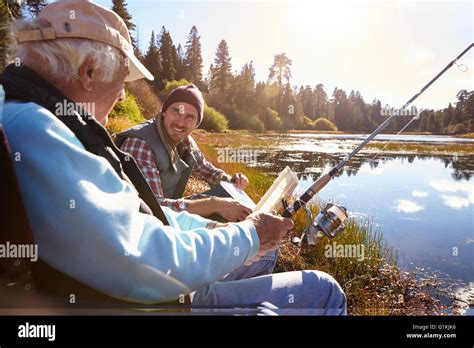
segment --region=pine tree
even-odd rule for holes
[[[219,44],[217,49],[216,54],[214,61],[212,74],[211,81],[211,93],[215,94],[219,94],[224,96],[228,95],[231,85],[233,78],[232,72],[231,60],[227,43],[224,39]]]
[[[175,67],[176,65],[176,80],[185,79],[189,81],[189,77],[188,68],[185,62],[185,54],[181,45],[182,44],[179,44],[176,50]]]
[[[6,60],[7,52],[10,42],[10,38],[9,37],[7,28],[9,27],[10,23],[10,18],[8,9],[4,2],[0,0],[0,27],[1,25],[0,34],[0,71],[4,70],[6,64]]]
[[[164,85],[162,79],[163,68],[162,66],[160,53],[156,44],[155,34],[153,30],[152,32],[150,42],[148,50],[145,55],[144,60],[144,64],[147,69],[152,73],[155,79],[151,82],[156,92],[157,92],[164,88]]]
[[[286,80],[286,83],[289,84],[291,76],[291,70],[292,60],[287,57],[285,52],[274,56],[274,62],[269,69],[270,70],[269,77],[269,81],[275,81],[282,92],[284,86],[283,84],[283,80]]]
[[[15,19],[22,18],[22,7],[26,6],[26,3],[20,0],[2,0],[0,1],[4,3],[4,5],[7,9],[8,14],[10,19]]]
[[[208,72],[205,77],[204,82],[204,90],[208,92],[210,91],[212,80],[213,72],[214,74],[214,68],[212,63],[209,68]]]
[[[203,61],[201,51],[201,47],[200,38],[197,27],[193,26],[189,34],[185,47],[185,59],[184,59],[188,72],[187,79],[195,84],[200,88],[203,86],[203,73],[202,75]]]
[[[113,11],[121,17],[125,23],[129,31],[133,47],[136,55],[140,56],[139,48],[138,47],[136,38],[132,35],[132,32],[136,30],[136,26],[132,21],[132,17],[128,11],[127,8],[127,4],[125,0],[112,0],[112,11]]]
[[[45,6],[47,6],[47,1],[45,0],[26,0],[23,4],[23,8],[27,14],[28,14],[32,17],[37,17],[40,12],[42,11]]]
[[[372,103],[369,107],[369,115],[370,125],[372,129],[379,125],[383,122],[383,118],[381,114],[382,111],[381,102],[377,99],[375,97]]]
[[[315,114],[315,110],[314,106],[315,102],[311,87],[308,85],[304,86],[306,87],[301,86],[298,94],[302,104],[304,115],[310,118],[310,119],[314,119],[318,117],[319,116]]]
[[[314,101],[314,110],[315,118],[324,117],[328,118],[329,120],[328,109],[328,98],[327,94],[324,89],[324,85],[320,83],[316,85],[313,91]]]
[[[176,68],[175,64],[177,55],[175,47],[173,44],[171,36],[164,26],[163,26],[158,39],[158,46],[160,54],[162,61],[163,75],[163,79],[167,81],[171,81],[176,79]]]
[[[248,113],[252,113],[256,112],[255,91],[255,72],[252,60],[250,63],[246,63],[243,67],[240,74],[237,75],[235,79],[235,88],[233,88],[234,99],[236,104],[239,109],[244,111]]]
[[[465,102],[464,109],[464,117],[467,122],[472,121],[474,122],[474,91],[471,91]]]
[[[7,61],[7,55],[8,49],[10,45],[10,35],[9,30],[12,19],[21,18],[21,11],[20,2],[13,0],[0,0],[0,70],[2,72],[6,65]]]
[[[334,111],[334,120],[336,125],[339,130],[349,130],[351,121],[350,118],[350,108],[348,99],[345,91],[336,87],[333,93]]]

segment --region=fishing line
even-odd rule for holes
[[[421,114],[424,110],[425,109],[421,109],[397,134],[394,136],[399,136],[404,130],[408,128],[411,123],[416,120],[420,119],[421,115]],[[369,164],[373,162],[376,158],[381,153],[391,144],[396,141],[394,140],[396,139],[392,139],[385,144],[382,149],[378,152],[369,160]],[[464,64],[458,63],[458,59],[455,59],[454,62],[459,71],[463,72],[463,73],[468,71],[470,69]]]
[[[474,47],[474,43],[472,43],[464,50],[424,86],[418,93],[413,96],[399,109],[392,114],[381,124],[360,144],[340,162],[327,173],[322,175],[297,199],[290,205],[284,200],[281,201],[284,207],[283,217],[290,217],[300,209],[303,208],[307,217],[307,224],[304,232],[301,238],[294,238],[293,243],[301,245],[305,234],[309,244],[315,244],[325,235],[332,238],[344,230],[344,223],[348,216],[346,208],[337,204],[328,203],[313,221],[310,210],[305,206],[312,198],[328,184],[338,171],[342,168],[369,142],[386,128],[394,117],[401,115],[404,110],[449,69],[455,64],[460,71],[464,72],[468,70],[466,65],[458,63],[458,60],[472,48]],[[413,119],[398,132],[397,136],[410,125],[419,115],[417,114]]]

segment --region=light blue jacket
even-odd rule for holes
[[[9,140],[18,179],[40,258],[55,268],[92,287],[115,297],[144,303],[168,301],[211,283],[243,264],[246,260],[255,256],[259,248],[259,239],[252,222],[231,223],[227,227],[210,230],[205,228],[209,220],[185,212],[177,213],[163,207],[171,226],[165,226],[154,216],[139,213],[139,199],[134,189],[127,183],[121,180],[107,161],[87,151],[73,133],[49,111],[33,103],[7,102],[3,107],[3,126]]]

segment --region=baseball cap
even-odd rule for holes
[[[121,51],[129,60],[129,74],[124,81],[131,81],[143,78],[151,80],[155,78],[138,59],[134,54],[128,29],[121,17],[111,10],[88,0],[65,0],[48,4],[36,18],[48,21],[50,25],[44,28],[20,31],[16,33],[17,43],[39,41],[45,41],[66,38],[76,38],[87,39],[104,43],[114,47]]]

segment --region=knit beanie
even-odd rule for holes
[[[202,121],[204,109],[204,100],[202,94],[199,90],[194,84],[189,84],[191,85],[177,87],[172,91],[165,101],[162,107],[162,112],[165,113],[168,107],[172,104],[178,102],[182,102],[189,103],[197,109],[198,113],[198,118],[197,127]]]

